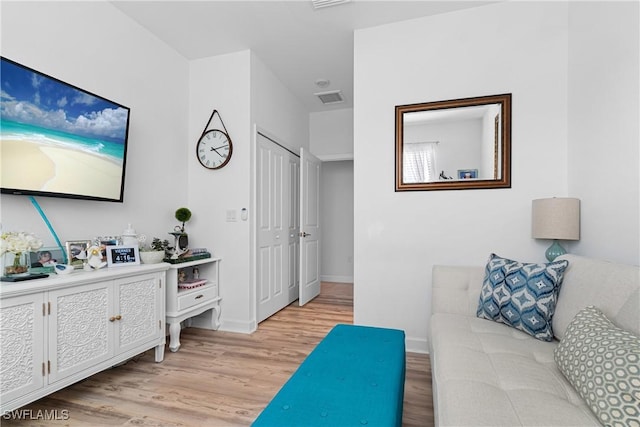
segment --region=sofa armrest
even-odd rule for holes
[[[479,297],[484,277],[484,268],[475,266],[449,266],[435,265],[432,271],[432,289],[431,314],[442,313],[460,314],[472,316],[476,315]]]

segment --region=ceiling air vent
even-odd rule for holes
[[[332,104],[344,102],[344,99],[340,90],[336,90],[332,91],[328,91],[324,92],[314,93],[321,101],[324,104]]]
[[[314,9],[318,9],[326,7],[334,6],[350,2],[352,0],[311,0]]]

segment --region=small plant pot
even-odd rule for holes
[[[143,264],[153,264],[162,262],[165,257],[165,251],[140,251],[140,258]]]

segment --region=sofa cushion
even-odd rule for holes
[[[445,313],[439,313],[431,317],[430,355],[432,370],[435,425],[444,426],[574,426],[599,426],[597,419],[575,390],[558,369],[553,359],[553,351],[558,341],[549,342],[538,340],[525,333],[500,323],[487,321],[476,317]]]
[[[568,325],[579,311],[590,305],[597,306],[610,320],[623,329],[640,336],[640,267],[636,265],[621,264],[603,260],[593,259],[571,254],[559,256],[556,260],[569,260],[569,266],[565,272],[562,286],[559,293],[557,306],[552,321],[554,335],[561,340]]]
[[[553,339],[551,320],[554,313],[559,289],[562,282],[563,274],[569,263],[565,260],[543,264],[533,263],[523,263],[491,254],[485,269],[485,276],[480,295],[477,313],[478,317],[491,320],[509,325],[523,331],[540,340],[549,341]]]
[[[597,307],[589,306],[577,313],[573,321],[569,324],[564,337],[554,352],[554,358],[561,371],[582,397],[604,425],[621,426],[640,425],[640,338],[616,326]]]

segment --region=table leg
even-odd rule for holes
[[[180,345],[180,336],[181,326],[180,322],[176,322],[169,325],[170,343],[169,348],[171,352],[178,352]]]

